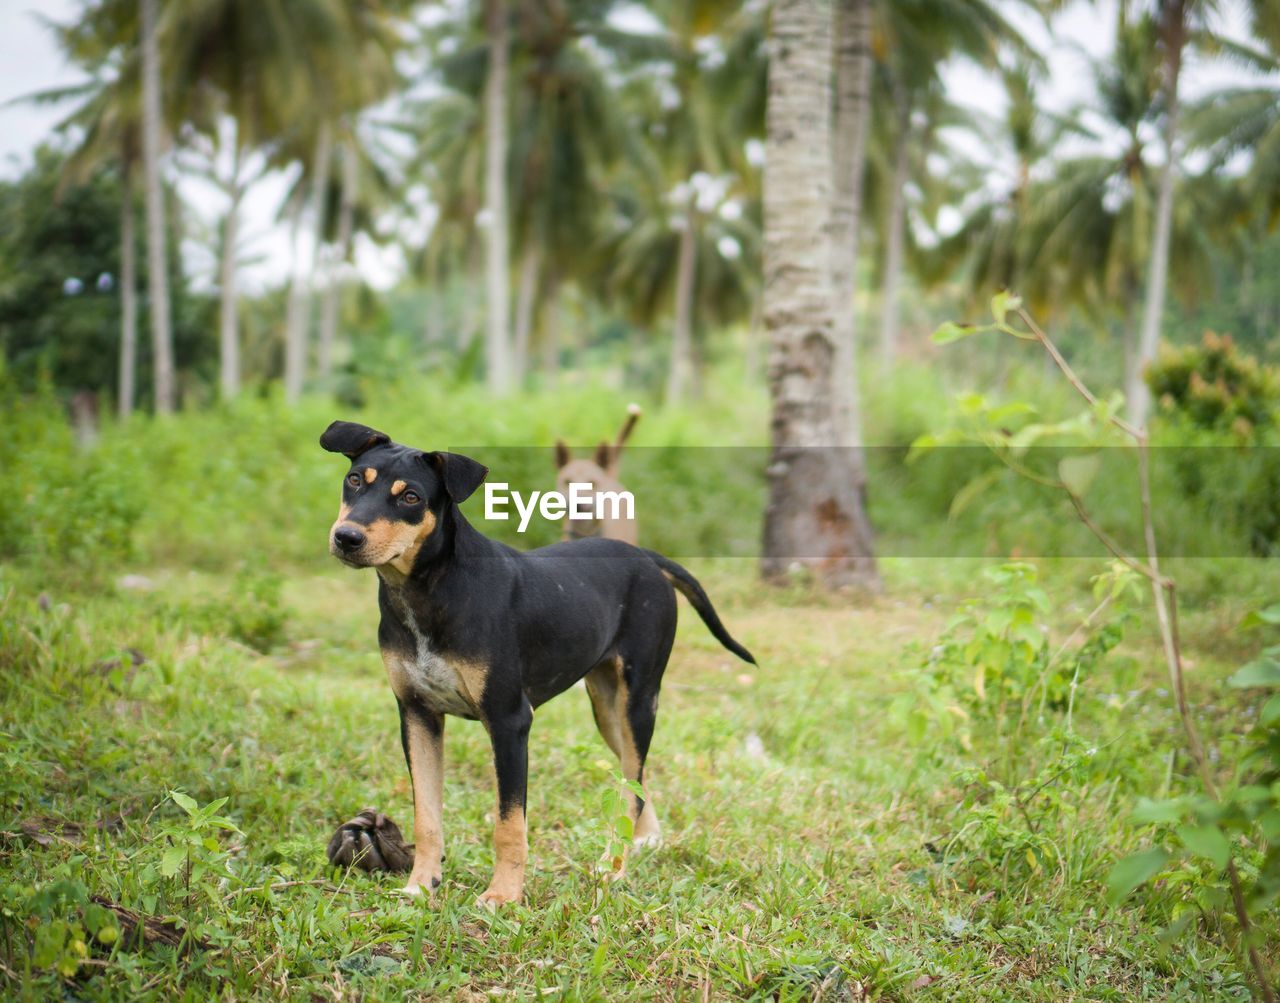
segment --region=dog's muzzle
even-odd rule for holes
[[[334,531],[333,538],[335,544],[344,554],[349,554],[357,550],[365,544],[366,540],[365,534],[355,526],[343,525]]]
[[[349,524],[343,524],[335,528],[330,534],[330,552],[343,563],[353,567],[364,567],[366,562],[360,560],[360,554],[367,542],[367,536],[359,527]]]

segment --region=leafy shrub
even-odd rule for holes
[[[1044,718],[1046,710],[1063,714],[1069,728],[1077,690],[1109,652],[1121,641],[1127,616],[1123,602],[1137,586],[1133,576],[1121,565],[1096,578],[1093,591],[1098,606],[1067,641],[1053,651],[1047,621],[1049,600],[1037,582],[1036,566],[1019,562],[984,568],[984,596],[963,602],[939,643],[934,646],[919,673],[919,684],[907,707],[909,732],[917,742],[934,730],[955,736],[965,751],[973,751],[975,734],[985,735],[988,740],[1020,742],[1029,725]]]
[[[1280,645],[1270,645],[1229,679],[1227,685],[1260,696],[1250,715],[1256,722],[1244,738],[1234,779],[1216,798],[1199,792],[1164,800],[1143,799],[1132,812],[1132,822],[1154,825],[1153,845],[1116,863],[1110,878],[1112,897],[1119,900],[1147,881],[1159,878],[1164,891],[1175,899],[1170,913],[1173,929],[1180,929],[1201,914],[1228,914],[1230,889],[1225,870],[1233,863],[1238,870],[1248,913],[1259,917],[1280,902]],[[1252,613],[1244,625],[1266,629],[1280,628],[1280,604]]]
[[[1164,414],[1184,419],[1197,428],[1230,432],[1242,441],[1254,441],[1259,431],[1273,426],[1280,411],[1280,369],[1262,364],[1254,357],[1239,349],[1230,336],[1206,332],[1199,345],[1177,347],[1165,345],[1145,374],[1146,381]]]
[[[5,930],[6,938],[15,937],[27,943],[31,965],[37,970],[51,970],[66,978],[74,976],[89,953],[90,945],[95,943],[108,950],[121,936],[113,912],[91,900],[89,890],[83,882],[73,877],[62,877],[35,887],[10,883],[0,888],[0,927]],[[22,917],[29,917],[29,922],[17,922]]]
[[[81,566],[103,559],[129,557],[133,547],[133,530],[143,513],[138,481],[122,474],[114,463],[99,463],[96,451],[79,448],[51,387],[46,383],[34,394],[22,394],[0,367],[0,424],[5,428],[7,456],[0,468],[0,530],[10,548],[48,561]]]

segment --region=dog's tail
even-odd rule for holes
[[[728,633],[701,585],[689,571],[679,564],[654,551],[643,549],[644,553],[652,560],[677,590],[686,597],[714,637],[728,650],[748,663],[757,664],[754,656]]]
[[[628,404],[627,416],[617,435],[612,451],[615,460],[620,454],[625,443],[631,434],[642,413],[641,405],[634,403]]]

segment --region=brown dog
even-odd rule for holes
[[[590,483],[592,492],[620,492],[624,490],[618,478],[622,450],[642,412],[638,404],[633,403],[628,406],[628,414],[613,444],[601,441],[596,448],[592,459],[575,459],[564,440],[556,440],[555,454],[557,469],[557,491],[567,498],[571,483]],[[565,540],[597,536],[636,545],[638,538],[636,519],[623,517],[595,519],[570,518],[565,517],[563,535]]]

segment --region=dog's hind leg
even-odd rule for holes
[[[641,798],[629,790],[627,795],[631,803],[631,816],[634,822],[633,841],[637,846],[655,846],[661,841],[661,830],[644,775],[644,769],[656,721],[658,694],[656,687],[632,689],[627,683],[625,669],[616,699],[616,712],[620,733],[622,773],[625,779],[641,783],[645,794]]]
[[[522,897],[527,855],[526,798],[527,791],[528,739],[533,710],[523,693],[517,691],[514,696],[503,701],[507,706],[486,708],[486,725],[490,733],[497,785],[497,812],[494,833],[495,864],[493,876],[489,886],[479,899],[480,905],[491,906],[520,901]]]
[[[623,756],[618,703],[619,673],[617,659],[611,659],[602,663],[588,673],[584,680],[591,703],[596,726],[606,743],[621,762]]]
[[[621,764],[624,778],[641,784],[645,792],[643,798],[628,791],[634,823],[633,842],[639,846],[652,846],[661,842],[661,828],[646,784],[645,765],[655,727],[660,684],[670,655],[675,633],[674,596],[668,604],[655,604],[648,623],[630,623],[627,636],[619,645],[615,716],[619,732]]]

